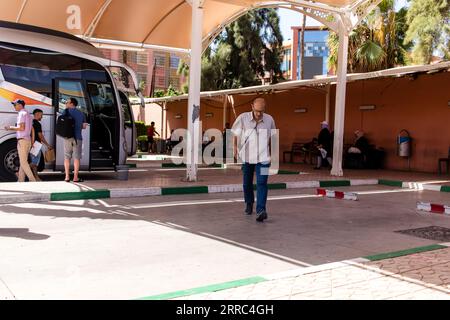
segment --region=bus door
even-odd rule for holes
[[[74,80],[56,79],[55,82],[54,99],[53,99],[55,114],[55,123],[54,127],[56,127],[56,121],[59,115],[60,115],[66,110],[66,103],[69,98],[74,98],[78,101],[78,105],[77,109],[84,113],[89,126],[81,132],[83,140],[82,145],[82,157],[80,161],[80,170],[90,170],[90,151],[91,129],[89,118],[89,109],[82,81],[80,80]],[[56,135],[55,132],[56,139],[55,148],[56,158],[54,170],[64,170],[64,138]],[[73,164],[73,159],[71,162],[71,168]]]
[[[125,139],[126,139],[128,155],[130,156],[135,154],[137,145],[136,141],[136,131],[134,118],[131,105],[129,100],[125,93],[121,91],[119,91],[120,96],[121,100],[122,110],[124,120],[125,132]]]
[[[91,131],[91,168],[103,169],[112,168],[116,165],[119,154],[118,140],[120,130],[119,123],[118,108],[113,88],[110,83],[104,83],[87,81],[87,90],[91,106],[92,106],[91,121],[92,128]]]

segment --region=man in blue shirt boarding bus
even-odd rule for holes
[[[82,155],[82,130],[87,128],[86,118],[83,112],[82,112],[76,108],[78,105],[78,101],[74,98],[69,98],[66,104],[66,107],[70,115],[75,121],[74,138],[64,138],[64,156],[65,178],[65,182],[70,182],[70,162],[73,157],[74,161],[74,171],[73,182],[82,182],[82,179],[79,178],[79,174],[80,162]]]

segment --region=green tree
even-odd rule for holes
[[[225,29],[205,52],[202,61],[202,90],[219,90],[260,84],[262,78],[269,74],[271,84],[283,80],[281,71],[282,55],[282,35],[279,25],[280,19],[276,9],[260,9],[251,11],[228,26]]]
[[[349,36],[348,69],[349,72],[369,72],[408,64],[408,52],[409,46],[405,44],[405,33],[407,29],[406,18],[407,9],[403,8],[397,12],[395,10],[395,0],[385,0],[380,3],[378,7],[351,32]],[[330,52],[328,63],[328,68],[337,70],[339,40],[339,36],[331,31],[328,41]]]
[[[406,33],[406,41],[413,44],[412,55],[412,59],[414,63],[423,64],[429,64],[435,52],[446,59],[450,58],[450,0],[411,0],[407,16],[409,27]]]

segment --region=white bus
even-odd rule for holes
[[[84,113],[89,124],[87,129],[83,131],[83,139],[81,169],[90,171],[116,169],[118,165],[125,165],[127,157],[136,152],[136,133],[132,111],[128,96],[138,96],[144,101],[138,89],[136,74],[127,66],[105,58],[92,44],[72,35],[55,31],[31,26],[0,21],[0,181],[15,181],[19,164],[15,134],[4,130],[5,126],[15,124],[16,114],[10,102],[19,98],[26,102],[26,108],[30,113],[37,108],[44,110],[44,117],[42,122],[43,132],[49,143],[55,148],[56,160],[52,163],[46,163],[46,169],[63,170],[64,155],[62,138],[55,134],[55,123],[57,116],[65,109],[65,101],[72,96],[79,101],[79,110]]]

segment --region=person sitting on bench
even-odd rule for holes
[[[368,139],[364,136],[364,132],[361,130],[356,130],[354,133],[356,138],[354,144],[348,149],[347,156],[347,167],[352,168],[363,168],[365,164],[367,157],[368,152],[370,147]]]

